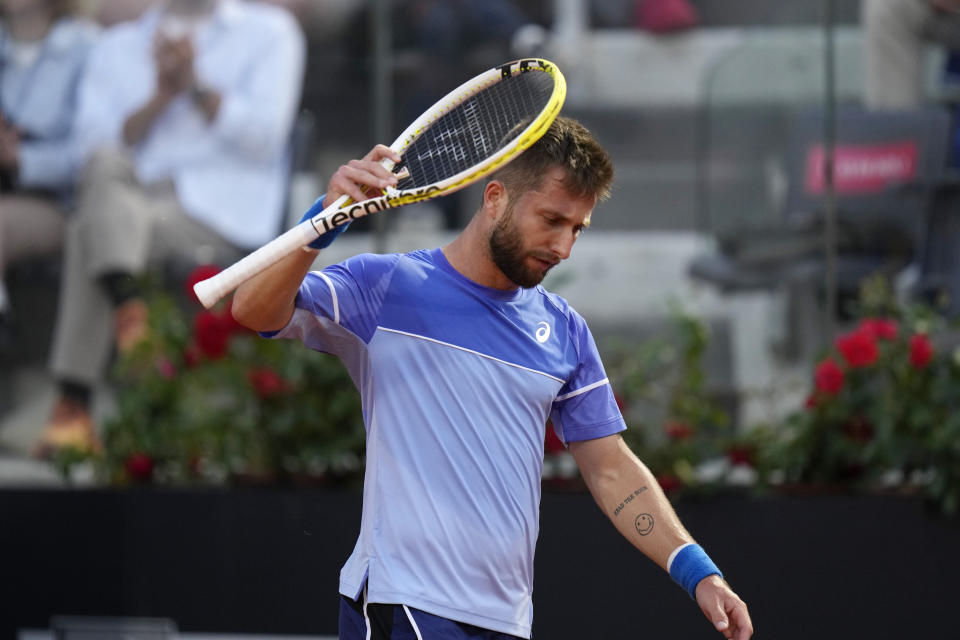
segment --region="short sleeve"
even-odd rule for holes
[[[627,428],[618,406],[593,337],[582,317],[571,309],[569,323],[570,338],[577,356],[577,364],[573,372],[559,392],[551,409],[551,418],[557,435],[564,443],[598,438],[619,433]]]
[[[316,272],[308,273],[298,291],[295,311],[288,325],[279,331],[263,333],[264,337],[274,337],[301,338],[308,346],[322,351],[335,352],[327,343],[327,333],[340,335],[345,331],[366,343],[370,341],[378,325],[380,312],[389,283],[399,258],[398,254],[384,255],[362,254]]]

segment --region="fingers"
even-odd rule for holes
[[[386,158],[393,162],[400,162],[400,155],[383,145],[378,145],[361,160],[352,160],[338,169],[331,177],[325,202],[330,203],[342,195],[347,195],[354,201],[362,201],[366,199],[374,192],[397,185],[397,177],[380,163]]]
[[[158,70],[162,78],[179,89],[186,89],[192,81],[194,54],[192,40],[188,37],[171,38],[158,33],[154,41],[154,55]]]
[[[730,630],[733,633],[728,637],[734,640],[747,640],[753,635],[754,629],[745,603],[737,599],[735,605],[729,610]]]
[[[730,622],[720,600],[716,600],[710,608],[710,610],[705,612],[715,628],[727,638],[731,638],[732,634],[730,630]]]
[[[394,163],[400,162],[401,156],[386,145],[378,144],[364,157],[364,160],[370,160],[376,162],[380,162],[385,159],[389,159]]]
[[[711,607],[711,611],[706,612],[717,630],[730,640],[749,640],[753,633],[753,626],[745,603],[736,596],[732,591],[729,591],[716,601],[715,607]]]
[[[753,634],[753,625],[745,603],[735,594],[723,580],[716,576],[712,576],[701,581],[697,588],[697,599],[703,613],[723,636],[729,640],[749,640]]]

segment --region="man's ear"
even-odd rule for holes
[[[503,211],[505,210],[509,201],[509,197],[503,183],[498,180],[492,180],[485,185],[483,193],[483,210],[484,214],[494,220],[498,220]]]

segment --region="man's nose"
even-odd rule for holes
[[[563,231],[558,233],[554,236],[551,248],[552,252],[561,260],[566,260],[571,254],[573,245],[576,240],[576,235],[567,231]]]

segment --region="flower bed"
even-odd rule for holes
[[[960,357],[950,325],[929,306],[915,305],[903,308],[893,303],[880,282],[868,283],[858,309],[862,317],[853,328],[839,336],[815,367],[812,390],[803,409],[789,417],[774,444],[765,451],[769,465],[782,471],[784,482],[876,490],[922,491],[946,512],[955,513],[960,505]]]
[[[763,491],[788,487],[818,490],[923,492],[942,512],[960,511],[960,352],[951,341],[952,327],[928,305],[898,306],[881,283],[867,284],[857,310],[860,319],[834,341],[815,365],[807,403],[780,423],[738,430],[707,388],[702,362],[710,337],[704,322],[679,310],[663,335],[639,344],[622,345],[608,367],[618,401],[630,427],[624,436],[669,493],[713,492],[733,485]],[[359,482],[363,468],[364,435],[359,398],[343,366],[334,358],[305,349],[299,342],[263,339],[235,324],[227,303],[205,312],[193,298],[192,283],[214,273],[207,269],[194,272],[186,285],[188,303],[163,294],[151,298],[151,337],[118,363],[118,408],[104,427],[105,454],[97,460],[102,479],[109,484],[343,481]],[[570,455],[548,427],[544,476],[548,487],[580,491],[585,489]]]
[[[187,303],[162,292],[150,297],[150,337],[117,363],[118,409],[104,426],[105,453],[98,465],[103,478],[110,483],[149,482],[174,483],[184,482],[219,483],[230,481],[321,481],[355,475],[362,465],[364,435],[358,394],[345,370],[334,357],[314,352],[293,341],[264,339],[238,325],[232,318],[228,301],[211,310],[203,310],[193,295],[192,285],[216,272],[215,268],[200,268],[192,273],[185,286]]]
[[[733,485],[767,490],[923,493],[936,508],[946,513],[960,512],[960,354],[953,327],[928,304],[898,305],[881,279],[865,282],[852,328],[838,336],[815,365],[806,404],[777,425],[751,425],[738,431],[706,393],[701,361],[708,337],[706,326],[695,317],[677,311],[672,327],[662,336],[624,354],[610,371],[631,430],[625,436],[669,493],[714,491]]]

